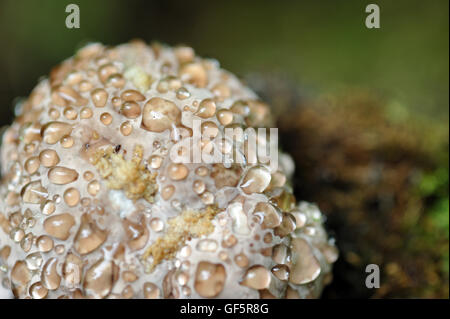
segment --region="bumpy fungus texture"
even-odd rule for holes
[[[16,109],[17,117],[3,135],[1,153],[2,181],[0,185],[0,276],[2,297],[35,298],[302,298],[318,297],[324,285],[331,280],[331,264],[337,259],[337,250],[322,228],[322,215],[314,205],[297,203],[289,185],[293,164],[288,156],[280,154],[280,166],[276,171],[261,162],[254,165],[235,162],[230,164],[173,163],[169,155],[175,143],[192,137],[193,120],[202,120],[202,129],[210,134],[210,140],[201,142],[203,148],[213,145],[227,156],[232,148],[223,145],[230,144],[245,154],[245,140],[239,138],[224,142],[217,133],[228,127],[270,127],[272,123],[269,107],[231,74],[220,68],[217,61],[198,58],[190,47],[173,48],[134,41],[117,47],[90,44],[54,69]]]

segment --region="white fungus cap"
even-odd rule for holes
[[[263,163],[240,163],[231,155],[229,164],[174,163],[169,155],[175,143],[191,138],[194,120],[201,120],[201,130],[210,133],[210,139],[201,141],[201,148],[218,147],[225,156],[230,149],[220,137],[225,128],[268,127],[272,124],[269,107],[233,75],[219,67],[218,61],[198,58],[190,47],[171,48],[157,44],[149,46],[139,40],[115,47],[106,47],[97,43],[88,45],[53,70],[16,109],[16,119],[3,135],[1,154],[0,215],[0,297],[39,298],[307,298],[319,296],[323,286],[331,280],[331,264],[337,259],[337,250],[322,227],[322,216],[316,206],[304,202],[297,204],[288,183],[294,165],[286,154],[281,155],[280,168],[274,169]],[[228,141],[245,155],[245,138]]]

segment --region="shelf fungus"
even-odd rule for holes
[[[16,119],[3,133],[1,146],[0,227],[0,297],[11,298],[315,298],[331,279],[331,267],[339,255],[333,241],[329,239],[322,225],[322,215],[315,205],[296,201],[290,183],[293,167],[292,160],[276,148],[276,161],[266,152],[254,152],[256,146],[273,151],[271,141],[275,136],[270,108],[232,74],[220,68],[218,61],[197,57],[191,48],[181,46],[173,48],[158,44],[147,45],[139,40],[110,48],[97,43],[87,45],[52,70],[47,78],[41,80],[28,98],[16,105]],[[259,135],[264,128],[269,134]]]

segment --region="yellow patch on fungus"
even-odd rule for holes
[[[219,210],[214,206],[208,206],[204,211],[198,211],[186,210],[179,215],[173,218],[168,220],[168,228],[164,236],[158,238],[146,251],[143,256],[144,260],[151,256],[154,258],[150,267],[150,271],[164,259],[170,259],[174,257],[176,253],[184,244],[188,240],[192,237],[198,237],[210,234],[214,231],[213,219]]]
[[[128,198],[134,200],[142,198],[151,203],[154,201],[154,196],[157,190],[156,179],[156,174],[149,171],[142,162],[143,154],[143,149],[142,145],[136,145],[134,149],[132,159],[128,160],[124,159],[123,155],[115,153],[112,147],[97,150],[90,159],[91,163],[96,167],[101,177],[105,179],[109,188],[117,190],[123,190]]]
[[[125,78],[129,80],[143,93],[145,93],[150,87],[152,83],[152,79],[151,76],[144,72],[143,69],[136,65],[131,67],[130,67],[126,70],[124,74]]]

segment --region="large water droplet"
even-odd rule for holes
[[[143,287],[144,298],[149,299],[159,299],[161,294],[160,289],[156,285],[152,283],[146,282]]]
[[[265,267],[261,265],[254,265],[247,270],[241,283],[240,284],[251,288],[259,290],[264,289],[269,287],[271,279],[271,275],[269,271]]]
[[[293,252],[292,265],[291,270],[291,274],[289,278],[289,281],[295,284],[305,284],[310,282],[316,279],[319,275],[321,271],[320,265],[318,261],[314,255],[311,247],[305,239],[301,238],[293,238],[291,242],[291,248]]]
[[[64,185],[73,182],[78,179],[78,175],[77,171],[69,168],[60,166],[56,166],[51,168],[48,173],[48,177],[50,181],[54,184],[60,185]]]
[[[156,97],[149,100],[145,105],[143,109],[142,122],[142,127],[147,130],[154,132],[161,132],[168,129],[171,129],[173,125],[178,125],[181,120],[181,113],[177,106],[173,102],[157,97]]]
[[[44,221],[44,228],[47,233],[54,237],[62,240],[66,240],[70,234],[70,229],[74,226],[75,222],[74,218],[71,214],[67,213],[63,213],[49,217]]]
[[[84,283],[83,285],[87,295],[96,298],[104,298],[109,295],[112,289],[114,280],[113,273],[113,262],[109,260],[101,259],[92,266],[92,267],[87,270],[85,277]]]
[[[41,134],[43,138],[44,142],[48,143],[49,144],[55,144],[64,136],[69,135],[72,131],[72,127],[71,125],[67,123],[54,121],[55,122],[50,122],[43,126],[41,130]]]
[[[74,288],[81,283],[82,274],[82,270],[83,264],[81,258],[70,252],[66,257],[66,259],[63,265],[62,270],[63,275],[66,285],[70,288]]]
[[[59,275],[57,271],[57,266],[58,260],[55,258],[50,258],[46,263],[43,268],[41,275],[41,281],[47,289],[51,290],[55,290],[58,289],[61,281],[61,277]]]
[[[256,206],[253,213],[255,215],[261,220],[263,229],[272,228],[279,226],[282,220],[282,216],[281,215],[271,204],[263,202],[259,202]]]
[[[216,264],[204,261],[198,263],[196,272],[195,277],[194,287],[198,294],[203,297],[210,298],[215,297],[220,294],[224,287],[226,279],[226,270],[222,264]]]
[[[263,192],[267,187],[270,183],[271,175],[268,169],[263,166],[255,166],[250,169],[247,173],[241,185],[241,187],[246,194],[259,193]]]
[[[48,195],[47,190],[42,186],[41,181],[32,181],[24,186],[21,191],[21,195],[22,199],[25,203],[38,204],[42,203],[47,197]]]
[[[77,233],[74,240],[74,247],[77,252],[83,255],[90,253],[96,249],[106,240],[107,236],[107,232],[99,228],[94,220],[87,214],[83,214],[81,218],[81,223]]]

